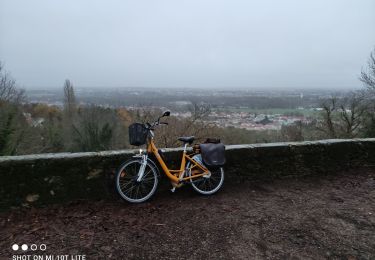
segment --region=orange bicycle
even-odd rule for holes
[[[171,115],[168,110],[154,122],[144,124],[136,123],[131,125],[129,131],[130,143],[134,145],[141,145],[147,143],[147,149],[143,152],[141,151],[131,159],[122,164],[119,168],[116,175],[116,187],[119,194],[124,200],[133,203],[138,203],[146,201],[155,193],[158,183],[158,177],[160,176],[159,169],[154,161],[148,157],[153,154],[165,174],[170,180],[173,186],[172,191],[173,192],[184,184],[191,184],[194,189],[199,193],[205,195],[209,195],[218,191],[222,186],[224,179],[224,171],[223,167],[217,167],[208,169],[202,162],[202,158],[198,150],[188,154],[187,150],[188,144],[191,145],[194,141],[194,136],[178,138],[184,145],[180,167],[180,169],[174,170],[168,168],[154,143],[154,132],[156,127],[160,125],[168,125],[164,122],[160,122],[160,118]]]

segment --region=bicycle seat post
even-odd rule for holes
[[[188,144],[186,142],[184,145],[184,148],[183,152],[186,153],[187,147]]]

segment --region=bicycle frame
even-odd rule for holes
[[[154,143],[153,138],[153,133],[150,129],[150,138],[148,138],[147,149],[147,153],[151,153],[154,154],[164,172],[171,181],[177,184],[186,181],[206,175],[210,174],[209,170],[196,161],[187,154],[187,144],[185,144],[183,152],[180,166],[180,170],[175,170],[169,169],[163,159],[160,155],[158,150]],[[184,176],[186,169],[187,162],[191,163],[190,171],[194,168],[200,169],[204,173],[192,175],[185,177]]]

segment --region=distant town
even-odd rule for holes
[[[125,108],[129,110],[150,109],[171,110],[173,115],[177,117],[186,118],[191,116],[190,106],[194,104],[207,104],[211,108],[205,119],[206,123],[213,124],[219,127],[231,127],[257,131],[270,130],[280,130],[282,126],[289,125],[299,122],[307,125],[318,118],[322,100],[332,96],[341,97],[346,95],[348,91],[326,90],[256,90],[239,90],[231,91],[227,90],[171,89],[123,88],[105,90],[94,88],[76,88],[76,94],[79,104],[83,106],[93,104],[109,108]],[[44,103],[51,106],[63,107],[63,94],[61,89],[53,89],[51,90],[28,90],[27,93],[30,103]],[[38,124],[42,123],[40,118],[32,120],[29,115],[25,115],[32,124]]]

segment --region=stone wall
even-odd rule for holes
[[[29,205],[43,206],[52,203],[60,203],[80,199],[104,199],[113,198],[113,180],[115,169],[124,161],[129,158],[139,150],[123,150],[119,151],[92,152],[86,153],[66,153],[0,157],[0,210]],[[375,139],[352,139],[348,140],[337,139],[309,142],[275,143],[247,145],[231,145],[226,147],[227,164],[225,168],[227,180],[241,181],[245,179],[262,180],[324,174],[331,174],[349,167],[375,166]],[[169,164],[176,167],[181,154],[181,149],[165,149],[165,156]]]

